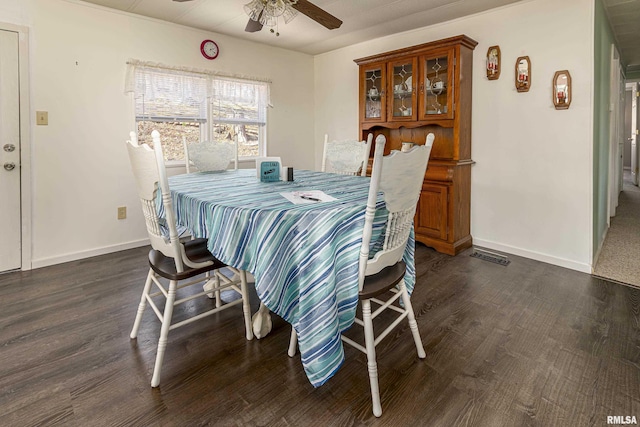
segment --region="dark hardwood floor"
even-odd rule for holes
[[[324,386],[315,390],[304,376],[298,356],[290,360],[286,353],[290,328],[278,317],[268,338],[247,342],[244,337],[241,307],[171,331],[159,389],[149,387],[160,326],[150,310],[146,311],[137,341],[128,338],[147,271],[147,247],[25,272],[8,273],[0,276],[0,426],[204,426],[333,426],[368,425],[401,426],[605,426],[609,415],[640,417],[640,290],[600,280],[581,273],[514,256],[506,267],[471,257],[469,250],[453,258],[417,245],[418,284],[412,298],[427,357],[419,361],[408,327],[399,328],[377,347],[383,414],[379,420],[372,416],[365,355],[347,346],[346,360],[340,371]],[[184,308],[193,311],[198,303]]]

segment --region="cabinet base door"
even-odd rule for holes
[[[414,220],[416,241],[420,242],[435,249],[439,252],[451,255],[456,255],[460,252],[472,246],[472,239],[471,235],[467,235],[453,242],[455,236],[447,220],[454,217],[448,212],[449,206],[449,196],[452,190],[449,185],[442,185],[429,182],[424,182],[416,212],[415,222]]]
[[[445,185],[425,184],[423,185],[419,201],[417,206],[415,222],[415,229],[416,235],[422,235],[446,241],[448,234],[447,220],[448,198],[448,187]]]

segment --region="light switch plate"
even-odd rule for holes
[[[39,125],[48,125],[48,112],[46,111],[36,111],[36,124]]]

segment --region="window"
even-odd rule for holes
[[[238,142],[239,157],[254,157],[266,154],[260,142],[265,140],[266,130],[266,109],[267,87],[265,83],[219,78],[212,80],[212,94],[209,105],[209,109],[211,116],[211,139],[218,141],[232,140]]]
[[[139,142],[151,144],[151,132],[156,129],[160,132],[166,161],[184,161],[183,137],[189,143],[207,140],[218,141],[237,141],[240,159],[266,155],[266,109],[268,102],[269,87],[267,82],[229,77],[223,77],[206,73],[164,68],[136,64],[129,72],[128,82],[129,92],[134,92],[136,124]]]

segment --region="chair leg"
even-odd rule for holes
[[[213,274],[214,278],[213,278],[215,286],[214,288],[215,290],[216,308],[220,308],[222,306],[223,302],[221,298],[220,285],[220,281],[217,270]]]
[[[371,307],[369,299],[362,301],[362,309],[365,337],[365,344],[367,352],[368,366],[370,381],[373,414],[377,417],[380,417],[382,413],[378,382],[378,377],[376,357],[375,346],[375,338],[373,328],[373,323],[371,315]]]
[[[290,342],[288,350],[288,353],[289,357],[294,357],[296,353],[297,345],[297,335],[295,330],[292,325],[291,331]]]
[[[162,324],[154,368],[151,384],[152,387],[157,387],[160,382],[160,374],[168,339],[169,328],[170,328],[176,293],[177,281],[170,281],[166,302],[164,310]]]
[[[216,272],[214,272],[212,277],[210,272],[206,273],[207,280],[203,286],[203,290],[207,293],[207,297],[211,299],[216,298],[216,308],[222,307],[222,302],[219,288],[220,284],[219,279]]]
[[[413,336],[419,358],[424,359],[426,356],[421,339],[418,328],[413,309],[411,303],[404,281],[400,285],[401,297],[402,297],[404,306],[408,313],[408,320],[409,326]]]
[[[133,327],[130,334],[130,339],[136,339],[142,316],[146,307],[146,297],[149,293],[151,287],[153,274],[153,270],[150,268],[143,290],[140,302],[138,306],[137,312]]]
[[[247,288],[247,282],[246,273],[244,270],[240,270],[239,273],[241,285],[240,288],[241,288],[243,312],[246,331],[246,340],[252,340],[253,338],[251,311],[248,291]]]

